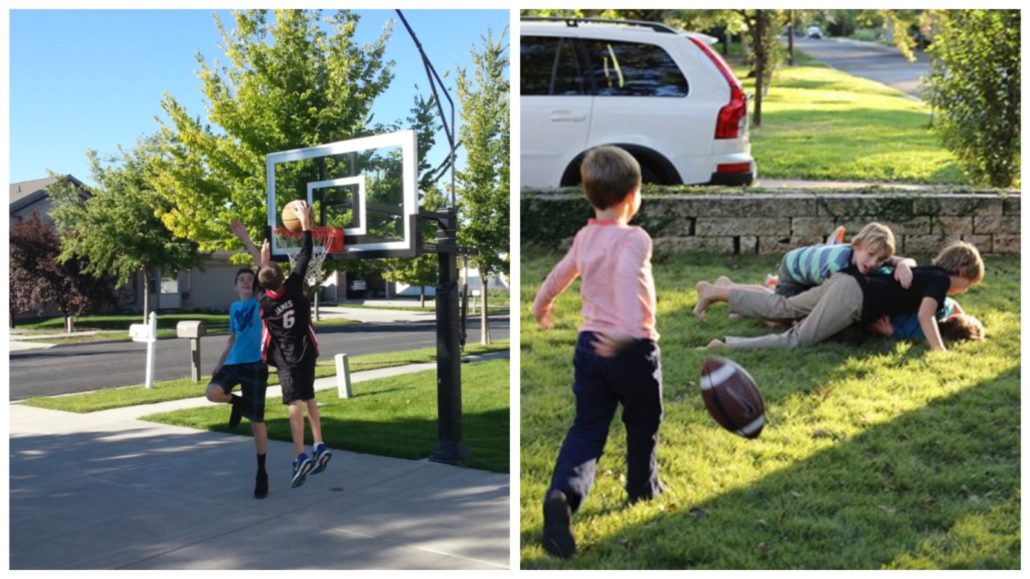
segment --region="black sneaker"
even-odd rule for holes
[[[268,477],[266,471],[261,471],[257,473],[254,491],[254,497],[257,499],[262,499],[267,497],[268,493]]]
[[[571,511],[565,493],[554,489],[547,497],[543,506],[544,521],[543,538],[543,545],[546,551],[552,555],[561,558],[570,558],[576,551],[575,540],[571,530]]]
[[[231,412],[228,424],[229,429],[235,429],[240,424],[242,416],[242,399],[238,396],[233,395],[231,402]]]

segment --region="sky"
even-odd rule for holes
[[[117,154],[119,145],[129,151],[140,137],[158,130],[156,117],[165,118],[160,106],[164,92],[172,95],[194,116],[205,116],[196,53],[202,53],[207,63],[228,61],[219,46],[220,36],[210,10],[20,10],[9,11],[10,183],[46,177],[48,169],[92,183],[86,151],[93,148],[102,156]],[[405,16],[453,98],[456,107],[460,107],[453,77],[458,66],[471,69],[471,49],[481,46],[487,30],[508,44],[508,10],[404,10]],[[427,97],[431,92],[417,48],[393,10],[356,10],[361,17],[355,38],[362,44],[374,41],[390,18],[394,23],[385,58],[395,60],[394,79],[388,91],[379,97],[372,112],[377,122],[387,123],[407,117],[416,89]],[[429,158],[435,167],[446,155],[446,138],[441,130]],[[217,11],[225,27],[233,27],[230,11]],[[460,125],[460,108],[454,116]]]

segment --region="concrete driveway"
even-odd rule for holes
[[[510,565],[510,475],[457,467],[420,460],[406,460],[335,450],[331,467],[295,490],[288,487],[292,444],[270,440],[268,455],[270,495],[261,501],[253,499],[254,447],[250,437],[178,427],[139,420],[142,415],[209,404],[203,397],[82,414],[41,409],[15,403],[10,405],[10,568],[15,569],[376,569],[501,570]],[[433,368],[432,363],[354,373],[354,382]],[[333,389],[333,378],[316,381],[316,389]],[[277,398],[277,388],[271,388],[268,396]]]

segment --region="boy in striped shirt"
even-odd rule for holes
[[[915,260],[894,256],[895,242],[893,234],[887,226],[874,222],[866,225],[852,240],[849,244],[812,245],[794,249],[787,253],[781,261],[779,277],[774,292],[787,299],[820,285],[834,274],[852,266],[863,275],[868,275],[885,266],[894,268],[894,277],[904,289],[910,287],[912,280],[911,268],[916,265]],[[713,303],[729,301],[731,291],[769,291],[761,286],[729,283],[713,285],[704,280],[697,284],[698,302],[693,311],[695,316],[702,317]]]

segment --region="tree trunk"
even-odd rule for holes
[[[487,284],[488,275],[487,271],[481,267],[480,273],[482,301],[481,324],[481,344],[490,344],[491,342],[488,320],[488,297]]]
[[[149,301],[150,293],[150,276],[148,267],[142,267],[143,279],[143,320],[145,325],[148,321],[149,307],[150,299]]]
[[[66,333],[71,334],[75,332],[75,322],[76,316],[69,314],[65,314],[65,327]]]
[[[425,286],[420,286],[420,292],[419,296],[420,302],[420,308],[424,308],[425,306]]]
[[[317,322],[320,321],[320,313],[319,294],[318,287],[314,288],[313,301],[313,321]]]
[[[760,9],[756,15],[755,40],[755,75],[756,89],[754,110],[753,117],[753,127],[758,128],[761,126],[761,108],[765,84],[765,71],[767,63],[767,57],[764,40],[765,30],[765,19],[762,11]]]
[[[789,66],[794,66],[794,10],[789,10],[788,37],[788,62]]]

